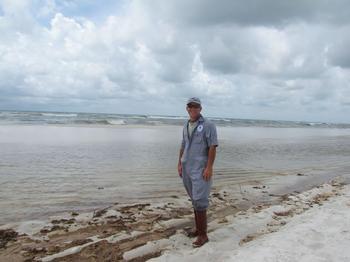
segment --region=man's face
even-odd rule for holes
[[[195,103],[192,103],[188,104],[186,108],[191,120],[197,120],[199,118],[201,110],[202,109],[200,105]]]

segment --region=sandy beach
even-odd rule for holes
[[[350,254],[345,248],[350,242],[350,226],[348,222],[350,202],[350,187],[346,185],[350,177],[346,175],[332,179],[326,183],[315,184],[309,183],[315,179],[311,175],[297,174],[291,176],[275,178],[263,183],[247,184],[241,185],[241,196],[232,195],[230,187],[213,188],[208,227],[210,242],[201,248],[193,249],[191,245],[192,240],[186,236],[186,230],[192,226],[192,211],[188,198],[173,196],[163,203],[138,203],[130,205],[121,205],[117,203],[107,208],[88,213],[72,212],[69,216],[51,217],[51,221],[47,223],[31,221],[1,227],[0,261],[145,261],[149,259],[153,261],[248,261],[287,261],[348,261]],[[286,182],[282,191],[280,179]],[[302,191],[295,190],[306,184]]]

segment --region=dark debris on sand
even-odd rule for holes
[[[15,240],[17,239],[18,233],[12,229],[7,229],[3,230],[0,230],[0,248],[5,248],[7,243],[10,241]]]

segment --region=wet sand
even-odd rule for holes
[[[186,230],[192,227],[192,210],[189,198],[173,195],[161,201],[130,204],[115,204],[106,208],[87,213],[72,212],[69,216],[53,217],[48,223],[42,224],[29,221],[25,223],[2,226],[0,230],[0,261],[145,261],[150,258],[160,256],[164,250],[168,248],[166,240],[176,234],[186,234]],[[210,222],[218,225],[225,224],[226,217],[251,209],[259,211],[265,207],[278,204],[286,200],[288,196],[310,189],[334,178],[336,174],[325,175],[296,173],[291,175],[281,176],[262,181],[253,181],[237,185],[218,185],[213,188],[210,201],[210,208],[208,212]],[[241,241],[249,241],[249,235]],[[208,227],[209,232],[215,228]],[[346,175],[344,179],[349,179]]]

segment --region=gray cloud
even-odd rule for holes
[[[332,37],[334,37],[334,39],[331,43],[328,49],[329,53],[329,61],[332,65],[337,66],[338,66],[349,69],[350,67],[350,53],[348,52],[348,48],[350,45],[350,25],[349,25],[338,28],[333,34]]]
[[[350,3],[345,0],[337,0],[330,2],[326,0],[321,0],[317,1],[309,0],[282,1],[266,0],[262,1],[258,0],[238,1],[224,0],[219,3],[208,0],[195,0],[191,1],[181,0],[169,2],[159,0],[145,3],[151,9],[156,10],[155,14],[160,16],[164,19],[174,22],[187,24],[191,26],[206,26],[222,24],[229,24],[233,23],[241,25],[276,26],[280,27],[287,24],[302,21],[317,23],[349,23],[350,19]]]

